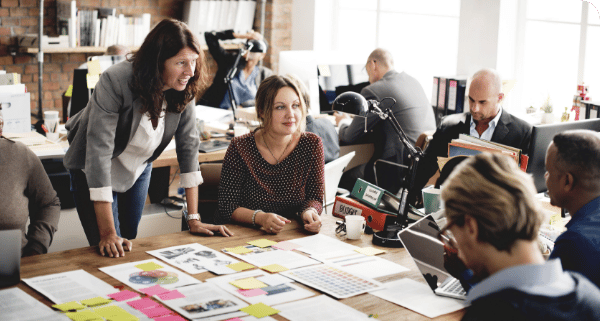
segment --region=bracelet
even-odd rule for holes
[[[263,212],[262,210],[258,209],[254,211],[252,215],[252,225],[255,226],[256,226],[255,219],[255,218],[257,214],[257,213],[262,212]]]

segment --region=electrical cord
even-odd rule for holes
[[[171,218],[180,220],[183,216],[183,214],[178,216],[174,216],[169,213],[167,209],[167,206],[164,202],[163,204],[163,208],[166,215]],[[169,182],[168,186],[170,189],[170,187],[174,181],[177,176],[180,176],[179,169],[178,167],[177,170],[170,182]],[[187,209],[185,197],[184,195],[181,199],[183,200],[183,210],[187,210]],[[174,199],[170,197],[169,197],[167,198]]]

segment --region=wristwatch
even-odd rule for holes
[[[187,210],[186,212],[185,210],[183,213],[186,219],[186,221],[195,220],[201,220],[200,214],[188,214]]]

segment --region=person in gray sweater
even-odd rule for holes
[[[4,137],[0,137],[0,191],[0,230],[18,229],[22,230],[22,256],[27,256],[47,253],[53,239],[53,235],[57,230],[60,213],[60,201],[39,159],[30,149],[20,142],[15,142]],[[2,135],[2,117],[0,113],[0,136]],[[28,219],[31,222],[27,225]]]

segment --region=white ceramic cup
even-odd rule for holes
[[[366,226],[365,218],[361,215],[346,215],[345,219],[346,223],[346,235],[348,239],[360,239],[363,233]]]
[[[234,124],[234,136],[236,137],[249,133],[249,128],[244,125],[240,124],[236,124],[235,126]]]
[[[46,135],[47,139],[54,141],[58,140],[59,136],[59,130],[58,132],[59,122],[59,116],[58,111],[45,111],[44,114],[44,124],[47,130]]]

